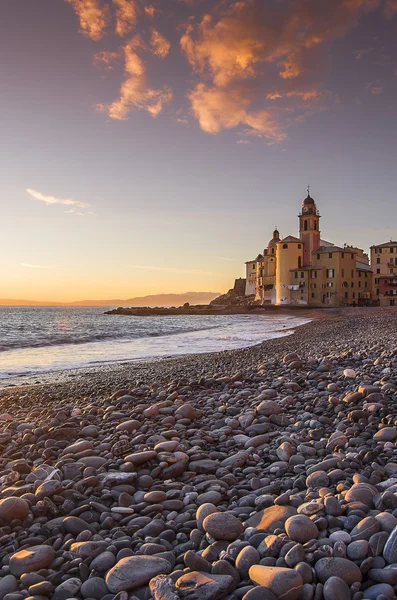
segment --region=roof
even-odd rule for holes
[[[390,240],[391,241],[383,243],[381,244],[373,245],[369,248],[373,249],[371,248],[388,247],[393,245],[397,245],[397,241]]]
[[[314,205],[315,203],[314,199],[311,197],[309,193],[308,193],[307,197],[303,200],[303,205]]]
[[[324,269],[326,267],[320,266],[322,267],[305,266],[303,267],[296,267],[292,269],[290,269],[290,272],[301,271],[311,271],[316,270],[316,271]]]
[[[371,271],[371,266],[361,262],[360,261],[356,261],[356,269],[360,271],[372,272]]]
[[[302,240],[293,236],[288,236],[279,241],[278,243],[296,242],[301,243],[302,243]]]
[[[321,247],[323,246],[330,247],[334,247],[334,244],[325,240],[321,239],[320,240]]]
[[[331,245],[333,246],[321,246],[313,251],[312,253],[320,253],[339,252],[347,252],[346,249],[337,246]]]

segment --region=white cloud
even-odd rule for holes
[[[29,195],[35,199],[45,203],[47,206],[56,205],[70,206],[71,208],[65,211],[65,213],[74,214],[81,216],[85,216],[95,214],[90,211],[86,212],[82,212],[81,209],[86,209],[90,207],[90,204],[69,198],[61,198],[54,196],[45,194],[27,187],[26,191]]]

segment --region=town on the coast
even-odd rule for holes
[[[307,197],[303,200],[299,220],[299,238],[292,235],[282,237],[275,227],[272,238],[265,249],[254,259],[246,262],[246,279],[237,280],[235,288],[242,290],[245,284],[245,298],[258,305],[276,305],[328,307],[374,305],[379,306],[395,306],[397,301],[397,241],[390,241],[370,247],[370,257],[362,249],[346,244],[342,248],[321,238],[320,215],[315,200],[311,197],[309,187]]]

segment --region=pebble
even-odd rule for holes
[[[293,335],[242,351],[148,363],[144,370],[137,366],[108,367],[106,378],[71,378],[59,386],[37,386],[0,391],[1,419],[0,496],[0,600],[114,600],[334,600],[383,600],[394,597],[397,575],[397,326],[385,310],[366,313],[360,307],[352,316],[320,319],[298,329]]]

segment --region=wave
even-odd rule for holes
[[[191,333],[198,331],[205,331],[218,328],[221,325],[213,325],[211,326],[186,328],[177,330],[173,329],[158,331],[154,331],[130,332],[121,333],[117,335],[113,332],[105,332],[97,334],[91,334],[87,335],[54,337],[40,340],[17,339],[6,343],[0,343],[0,353],[15,350],[24,350],[32,348],[41,348],[74,345],[79,345],[97,342],[102,342],[123,341],[127,342],[139,339],[164,337]]]

